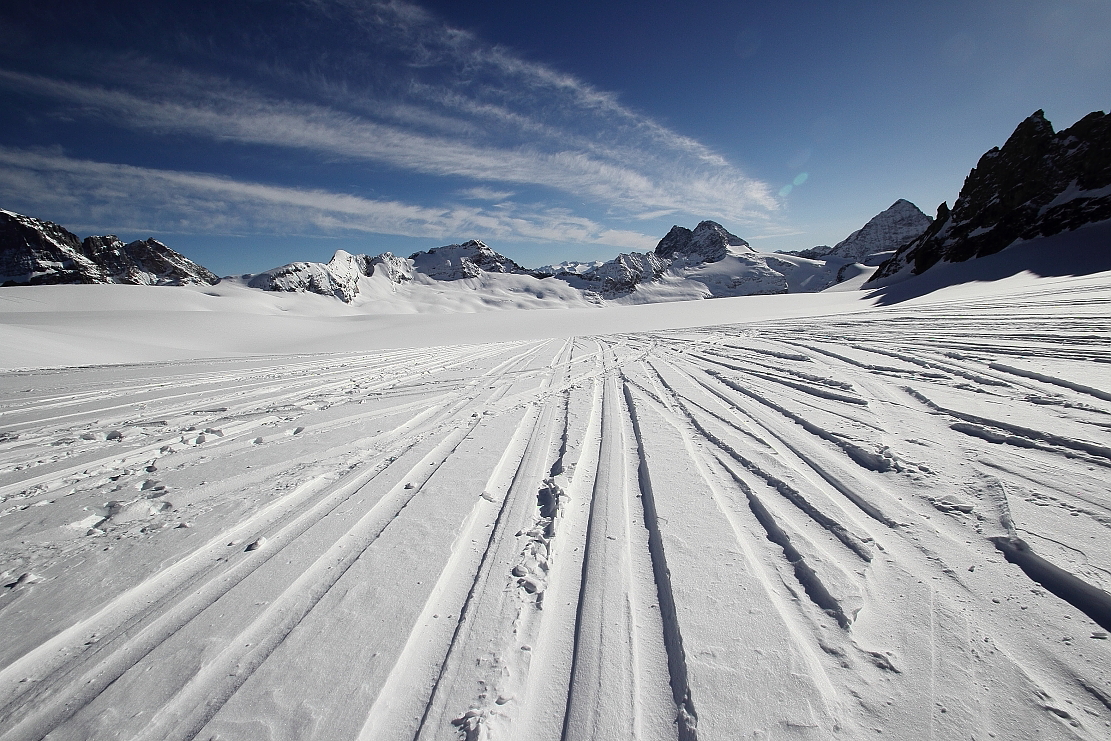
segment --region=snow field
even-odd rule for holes
[[[316,355],[246,357],[4,373],[0,383],[0,736],[6,739],[605,739],[1106,738],[1111,731],[1111,538],[1110,288],[1090,279],[1048,282],[1022,294],[991,290],[874,311],[607,335]]]

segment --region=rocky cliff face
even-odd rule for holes
[[[920,274],[940,261],[959,262],[996,253],[1017,241],[1049,236],[1091,223],[1111,219],[1111,117],[1101,112],[1091,113],[1066,130],[1056,133],[1040,109],[1020,124],[1003,146],[986,152],[968,176],[951,211],[944,202],[928,229],[882,264],[866,286],[886,285],[899,277]]]
[[[114,283],[144,285],[182,285],[193,284],[212,285],[220,281],[216,275],[154,239],[140,240],[125,244],[113,235],[88,237],[83,240],[57,224],[6,211],[0,210],[0,286],[81,283]]]
[[[653,253],[641,253],[633,252],[620,254],[612,260],[603,263],[580,274],[581,278],[591,284],[591,288],[600,294],[609,295],[629,292],[641,283],[657,280],[668,268],[670,261],[659,257]]]
[[[753,251],[746,241],[730,233],[717,223],[709,220],[700,222],[693,230],[675,225],[658,244],[653,253],[658,257],[667,260],[683,260],[692,264],[719,261],[725,257],[731,247],[737,248],[737,251]]]
[[[833,247],[820,247],[792,253],[797,256],[812,259],[840,258],[858,262],[865,262],[869,256],[878,253],[896,250],[920,235],[933,221],[912,203],[904,199],[899,199],[887,209],[873,217],[866,224]]]

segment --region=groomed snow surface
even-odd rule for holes
[[[1105,739],[1111,736],[1111,372],[1111,275],[1033,279],[952,288],[881,309],[854,293],[726,299],[671,305],[391,318],[288,316],[298,297],[269,296],[270,309],[233,312],[236,299],[174,289],[72,286],[5,294],[8,367],[128,360],[135,364],[10,371],[0,376],[0,732],[7,739],[864,739]],[[89,301],[111,288],[115,307]]]

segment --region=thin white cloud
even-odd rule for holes
[[[516,207],[491,211],[476,207],[433,208],[391,200],[377,200],[317,189],[292,188],[240,181],[206,174],[161,170],[70,158],[55,151],[30,151],[0,147],[0,198],[7,208],[26,209],[28,203],[61,215],[70,223],[107,224],[117,230],[183,233],[277,234],[295,235],[365,233],[456,239],[463,235],[492,238],[600,244],[623,248],[648,249],[657,240],[639,233],[608,229],[595,222],[562,209]]]
[[[515,194],[511,191],[500,191],[482,186],[478,186],[458,191],[458,195],[463,198],[471,200],[500,201],[504,201],[510,198]]]
[[[403,170],[438,176],[459,176],[479,180],[545,186],[630,212],[666,209],[745,223],[764,220],[778,206],[767,185],[744,177],[731,168],[700,169],[691,167],[637,168],[623,162],[631,157],[617,146],[609,149],[543,151],[525,146],[492,146],[458,137],[436,136],[392,126],[312,103],[269,99],[247,90],[204,79],[180,79],[167,97],[145,97],[121,90],[83,85],[0,69],[0,85],[67,102],[66,115],[89,114],[138,130],[166,133],[185,133],[226,141],[307,150],[337,156],[385,163]],[[653,156],[643,152],[641,157],[649,165]]]
[[[399,200],[342,200],[347,196],[297,187],[295,168],[288,168],[290,188],[255,186],[216,176],[136,168],[136,172],[163,185],[142,196],[144,210],[133,217],[159,220],[158,213],[186,213],[193,229],[207,218],[205,231],[249,225],[278,193],[286,206],[305,211],[295,219],[277,213],[277,222],[302,230],[367,229],[404,235],[456,237],[477,232],[526,238],[605,243],[633,249],[653,246],[648,237],[622,228],[630,222],[676,214],[676,220],[712,218],[732,227],[774,231],[780,205],[771,186],[746,175],[709,148],[623,105],[614,94],[446,24],[416,5],[399,1],[306,0],[300,5],[276,6],[276,14],[293,7],[307,8],[328,28],[342,29],[335,48],[319,49],[307,34],[304,48],[274,47],[267,32],[248,35],[235,45],[213,43],[196,29],[175,30],[176,56],[167,53],[160,61],[98,49],[103,64],[87,65],[84,80],[0,69],[0,88],[54,101],[56,114],[67,119],[94,119],[150,136],[183,135],[235,145],[275,148],[275,159],[297,153],[297,167],[324,168],[337,161],[375,166],[367,181],[377,193],[391,193],[384,167],[428,180],[427,194],[440,193],[438,207],[405,205]],[[96,168],[66,159],[67,166],[35,170],[35,178],[73,181]],[[89,182],[90,192],[101,194],[102,208],[126,208],[104,188]],[[525,191],[548,207],[525,207],[507,200]],[[205,198],[197,179],[207,177],[224,199]],[[489,207],[456,206],[452,200],[493,201]],[[102,165],[116,174],[106,180],[121,188],[120,165]],[[238,70],[219,79],[202,69]],[[199,161],[195,168],[230,169]],[[175,176],[184,196],[168,186]],[[154,193],[168,199],[164,207],[154,201]],[[71,188],[66,195],[80,201],[80,193]],[[18,178],[9,162],[7,179]]]

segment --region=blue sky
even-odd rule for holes
[[[981,153],[1003,142],[1019,121],[1041,107],[1059,130],[1111,100],[1111,4],[1108,0],[886,3],[471,0],[465,3],[338,0],[191,2],[42,2],[0,7],[0,207],[59,222],[79,235],[115,233],[126,239],[155,236],[221,274],[254,272],[294,260],[327,260],[334,250],[405,253],[477,237],[529,267],[567,259],[606,259],[622,251],[650,249],[671,226],[712,218],[766,252],[835,243],[900,197],[932,214],[942,200],[952,201]]]

